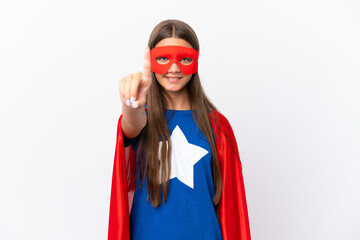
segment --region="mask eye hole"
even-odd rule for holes
[[[156,57],[155,59],[157,63],[162,64],[167,64],[169,61],[169,59],[165,57]]]
[[[184,58],[180,60],[181,64],[186,65],[190,65],[193,61],[193,59],[188,57],[189,58]]]

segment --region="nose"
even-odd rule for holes
[[[177,73],[177,72],[181,72],[181,70],[177,64],[178,63],[174,62],[169,69],[168,72]]]

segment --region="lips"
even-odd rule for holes
[[[182,79],[182,77],[178,77],[164,76],[165,79],[170,82],[173,83],[177,82]]]

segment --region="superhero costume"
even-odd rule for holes
[[[223,115],[215,111],[212,111],[214,118],[209,114],[212,127],[214,132],[218,157],[222,179],[222,192],[219,204],[218,206],[222,236],[224,240],[251,240],[245,191],[241,164],[235,137],[228,121]],[[122,114],[118,122],[117,137],[112,182],[110,205],[108,239],[111,240],[130,239],[129,213],[131,207],[136,178],[134,173],[135,169],[135,153],[131,147],[124,149],[124,142],[121,124]]]

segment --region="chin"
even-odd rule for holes
[[[161,84],[164,90],[166,90],[168,92],[174,93],[182,91],[184,88],[184,86],[173,86],[163,85]]]

